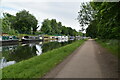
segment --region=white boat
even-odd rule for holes
[[[22,38],[22,42],[26,42],[35,41],[42,41],[43,39],[43,37],[41,36],[23,36]]]

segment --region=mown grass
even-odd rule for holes
[[[111,53],[119,58],[120,58],[120,53],[119,55],[120,52],[120,48],[119,50],[120,46],[120,42],[117,40],[101,40],[97,39],[96,41],[102,46],[111,52]]]
[[[80,40],[75,42],[74,42],[71,44],[69,44],[65,46],[52,50],[43,54],[39,56],[34,57],[27,60],[22,61],[13,65],[6,67],[2,69],[2,77],[5,78],[39,78],[43,76],[58,64],[62,61],[69,55],[78,47],[86,40]]]

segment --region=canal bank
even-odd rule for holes
[[[43,76],[52,69],[58,64],[62,61],[70,54],[86,40],[79,40],[77,41],[76,41],[71,44],[69,44],[65,46],[49,51],[39,56],[36,56],[27,60],[24,60],[20,62],[10,66],[6,67],[2,69],[3,74],[2,75],[3,78],[38,78]]]
[[[8,45],[0,46],[1,50],[2,48],[2,52],[1,55],[2,53],[2,58],[0,60],[1,60],[1,64],[2,64],[0,67],[2,68],[8,66],[19,62],[23,60],[26,60],[35,56],[39,56],[39,55],[43,54],[48,51],[61,47],[71,43],[75,41],[76,40],[68,40],[70,41],[62,40],[63,41],[55,40],[57,41],[52,40],[51,42],[51,40],[49,41],[45,42],[47,41],[35,42],[27,43],[23,43]]]
[[[63,46],[65,43],[65,45],[69,44],[69,42],[81,39],[83,39],[82,37],[78,36],[72,36],[68,35],[70,36],[60,35],[35,35],[23,34],[11,35],[6,33],[2,33],[0,36],[0,42],[3,44],[0,44],[0,52],[2,56],[0,59],[1,62],[0,69],[7,66],[14,64],[23,60],[24,60],[28,59],[37,55],[38,56],[45,52],[46,52],[55,48],[57,48]],[[47,42],[53,42],[52,44],[54,45],[53,47],[50,43],[50,47],[49,44],[47,48],[45,48],[43,44],[40,43],[45,43]],[[56,43],[54,42],[58,42],[59,43]],[[53,44],[55,43],[55,45]]]
[[[92,39],[90,39],[87,41],[73,53],[68,57],[61,63],[58,65],[53,69],[46,75],[43,77],[47,79],[52,78],[58,79],[59,78],[68,78],[66,79],[72,78],[73,80],[79,78],[77,79],[82,79],[84,78],[89,80],[89,78],[94,78],[96,80],[97,78],[101,78],[101,80],[113,79],[118,80],[119,76],[118,61],[117,57],[116,57],[113,55],[107,50],[101,46]]]

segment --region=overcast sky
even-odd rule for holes
[[[43,20],[48,18],[49,19],[56,19],[58,21],[62,22],[62,24],[68,27],[73,27],[71,28],[78,30],[76,31],[80,30],[80,27],[78,21],[76,19],[78,15],[78,11],[80,10],[80,6],[81,2],[87,2],[91,0],[2,0],[0,4],[1,4],[0,9],[1,7],[2,12],[7,12],[14,15],[18,12],[24,9],[28,11],[36,17],[39,22],[40,27],[41,26],[41,22],[43,22]]]

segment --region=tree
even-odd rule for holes
[[[59,33],[58,24],[56,20],[57,19],[52,19],[51,21],[52,33],[54,34],[58,34]]]
[[[98,33],[99,38],[110,39],[118,39],[120,36],[119,32],[120,28],[120,23],[119,25],[120,21],[118,20],[119,16],[117,15],[120,15],[119,10],[120,12],[120,9],[115,9],[119,7],[120,7],[119,3],[120,3],[120,2],[115,2],[113,3],[107,2],[104,2],[100,3],[91,3],[93,8],[97,11],[96,17],[95,18],[98,24],[97,23]]]
[[[23,10],[21,11],[16,14],[15,21],[13,24],[14,29],[17,30],[18,30],[19,33],[23,33],[28,34],[33,33],[34,34],[38,27],[37,26],[38,22],[36,18],[31,14],[30,15],[29,11]]]
[[[86,31],[87,36],[90,36],[94,38],[97,37],[101,39],[118,39],[120,36],[120,32],[119,34],[120,28],[120,22],[119,20],[120,16],[119,18],[120,12],[119,14],[120,10],[118,7],[120,7],[120,2],[116,2],[112,3],[108,2],[90,2],[86,4],[84,2],[80,11],[79,10],[78,20],[82,26],[82,23],[84,26],[87,22],[88,25],[87,32]],[[89,8],[88,6],[89,4]],[[116,9],[117,8],[119,9]]]
[[[76,30],[69,27],[63,26],[61,22],[57,22],[56,19],[48,20],[50,19],[46,19],[42,22],[41,31],[41,32],[46,34],[53,35],[68,35],[69,37],[69,35],[73,36],[71,35],[76,36],[78,32]]]
[[[58,34],[60,35],[62,31],[61,27],[62,29],[62,23],[60,22],[58,22],[58,27],[59,33]]]
[[[8,13],[3,13],[3,17],[4,16],[1,20],[2,26],[2,33],[7,33],[12,35],[17,33],[17,31],[13,29],[15,28],[12,27],[12,23],[11,23],[13,20],[13,15],[11,15]]]
[[[51,21],[47,19],[45,19],[42,23],[41,30],[40,31],[45,34],[52,34],[52,32]]]
[[[81,8],[79,12],[78,11],[78,15],[77,19],[79,23],[83,30],[84,30],[84,27],[89,24],[90,24],[90,21],[92,21],[94,17],[93,13],[94,15],[96,12],[96,10],[95,12],[89,3],[81,3],[81,7],[80,5]]]
[[[61,34],[64,35],[69,35],[68,28],[64,26],[62,26],[61,30]]]

